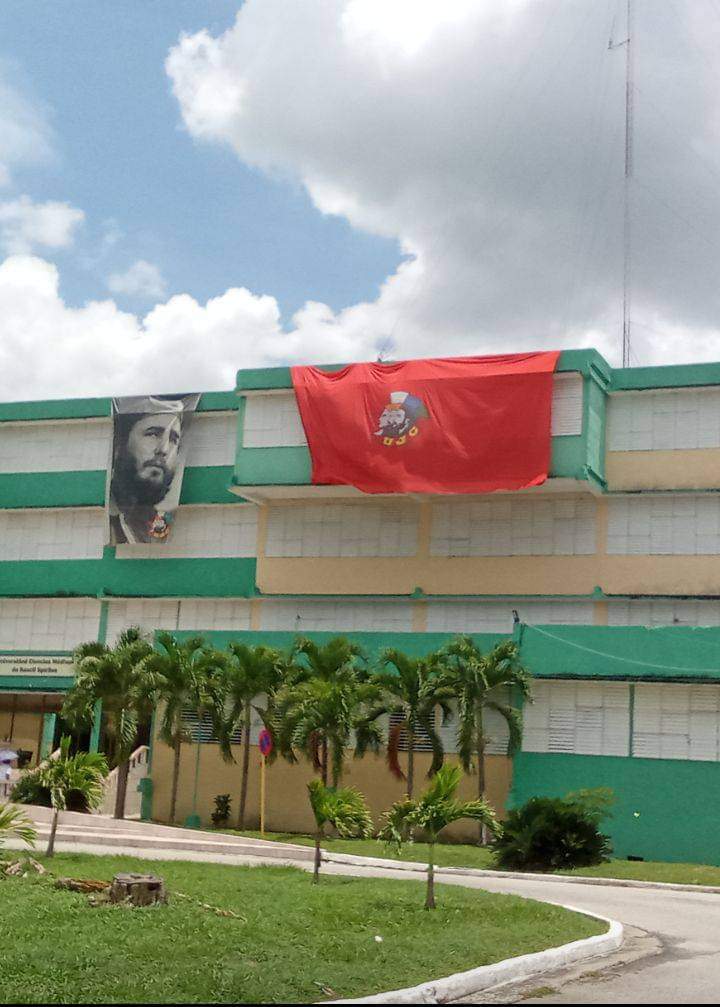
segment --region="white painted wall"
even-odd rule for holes
[[[669,683],[637,684],[635,690],[633,755],[639,757],[710,761],[718,761],[720,757],[720,685],[710,684],[697,685]]]
[[[539,498],[535,499],[504,496],[482,500],[452,499],[434,504],[431,537],[431,554],[437,556],[571,555],[592,554],[595,550],[595,503],[593,499]]]
[[[257,529],[257,506],[252,504],[231,504],[227,505],[184,505],[177,509],[171,534],[166,542],[146,544],[124,544],[116,547],[116,556],[121,559],[198,558],[228,557],[252,557],[256,555]]]
[[[417,549],[418,508],[406,502],[364,502],[356,504],[305,504],[293,506],[270,506],[268,513],[267,539],[265,552],[268,557],[358,557],[407,556],[414,555]]]
[[[97,639],[100,619],[100,602],[94,599],[41,599],[0,599],[0,650],[59,651],[71,650],[82,642]]]
[[[112,426],[110,420],[85,419],[66,421],[34,421],[0,424],[0,473],[83,471],[106,470],[110,459]],[[187,465],[192,466],[225,466],[234,464],[237,422],[237,412],[227,413],[201,413],[194,415],[187,434]]]
[[[412,628],[412,604],[406,601],[346,600],[323,599],[319,600],[291,599],[274,600],[264,599],[260,611],[260,625],[263,630],[282,630],[299,632],[310,631],[383,631],[410,632]]]
[[[108,642],[113,642],[121,631],[132,626],[139,626],[148,633],[158,630],[195,630],[199,631],[222,630],[250,630],[250,602],[245,599],[146,599],[117,599],[109,602],[107,633]]]
[[[522,622],[529,624],[546,625],[593,624],[593,605],[591,601],[505,599],[501,601],[473,600],[462,601],[429,599],[427,603],[427,631],[432,632],[470,633],[475,632],[511,632],[513,624],[512,610],[517,610]]]
[[[66,508],[50,510],[26,511],[0,510],[0,561],[24,560],[89,559],[101,558],[105,539],[105,516],[103,510],[98,508]]]
[[[672,390],[668,389],[637,392],[623,392],[612,394],[608,400],[607,445],[609,451],[636,451],[711,448],[720,446],[720,387]]]
[[[614,626],[630,625],[635,626],[669,626],[674,625],[697,626],[720,626],[720,600],[682,599],[627,599],[608,602],[608,624]]]
[[[632,496],[611,498],[608,503],[608,527],[607,550],[609,554],[634,555],[714,555],[720,553],[720,496],[702,494],[694,496],[675,495],[659,496]]]
[[[107,468],[110,457],[110,422],[88,419],[63,422],[29,422],[14,424],[0,424],[0,473],[12,473],[103,470]]]

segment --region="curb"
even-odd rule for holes
[[[703,893],[720,895],[720,886],[699,885],[667,882],[660,882],[587,876],[505,871],[455,867],[436,867],[435,872],[436,877],[444,875],[509,880],[521,880],[581,884],[628,888]],[[409,861],[397,861],[384,858],[375,858],[323,851],[322,856],[323,862],[362,867],[371,867],[418,873],[425,873],[427,869],[424,863]]]
[[[322,1003],[345,1004],[357,1003],[392,1004],[442,1004],[469,997],[492,988],[525,980],[573,964],[608,955],[620,948],[624,938],[623,926],[619,922],[560,903],[551,903],[573,912],[607,922],[609,927],[606,933],[527,955],[520,956],[427,982],[416,986],[382,993],[363,998],[326,1001]]]

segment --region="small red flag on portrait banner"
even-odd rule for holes
[[[553,375],[560,351],[510,355],[414,360],[395,363],[359,363],[331,372],[312,367],[292,367],[292,380],[311,455],[313,484],[348,484],[368,493],[482,493],[500,490],[515,490],[541,484],[547,479],[550,460]]]

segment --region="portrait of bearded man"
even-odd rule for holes
[[[111,544],[142,543],[165,540],[169,534],[173,513],[179,501],[179,480],[182,476],[182,443],[188,418],[183,407],[184,401],[157,399],[145,400],[149,406],[154,405],[163,411],[143,412],[115,412],[113,456],[109,506]]]

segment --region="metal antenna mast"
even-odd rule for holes
[[[623,319],[622,342],[622,367],[630,367],[631,345],[631,292],[632,270],[632,198],[634,119],[634,12],[633,0],[626,0],[626,16],[627,36],[624,41],[617,43],[610,39],[608,48],[613,49],[625,46],[626,50],[625,123],[625,146],[623,208]]]

